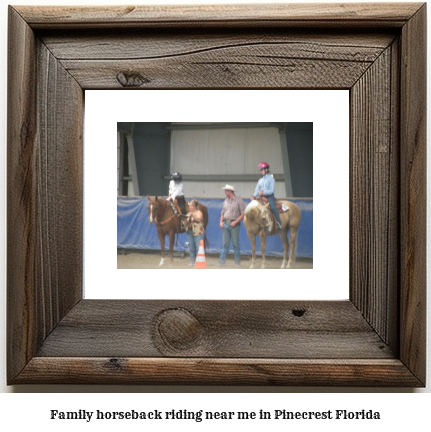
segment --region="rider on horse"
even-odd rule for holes
[[[262,162],[258,164],[258,168],[262,174],[262,178],[258,182],[254,193],[250,199],[253,200],[259,197],[266,197],[277,222],[277,230],[281,230],[282,223],[276,205],[276,201],[274,196],[275,184],[275,180],[271,174],[269,174],[269,166],[267,162]]]
[[[166,201],[172,201],[173,204],[176,198],[180,207],[182,215],[186,215],[185,201],[183,188],[182,177],[180,173],[174,172],[171,176],[171,180],[169,186],[169,196]],[[173,206],[171,203],[171,208]]]

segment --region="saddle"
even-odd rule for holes
[[[271,216],[272,224],[272,229],[271,233],[268,233],[268,235],[273,235],[277,234],[276,222],[277,222],[274,214],[270,208],[269,207]],[[278,202],[278,199],[276,199],[276,206],[279,213],[280,214],[287,212],[290,208],[286,205]],[[263,197],[259,198],[263,205],[266,205],[268,202],[267,198]]]
[[[287,212],[289,209],[285,204],[281,203],[278,202],[278,199],[276,199],[276,207],[280,214],[283,213]],[[268,202],[267,198],[265,197],[260,197],[260,200],[262,204],[266,205]],[[272,214],[272,211],[271,212]]]
[[[179,231],[182,232],[186,232],[187,230],[187,220],[186,215],[183,215],[179,204],[177,199],[176,199],[172,202],[171,203],[172,209],[177,216],[179,216],[178,221]],[[187,200],[185,200],[185,205],[186,213],[190,212],[189,211],[189,206]]]
[[[180,206],[177,199],[175,199],[173,203],[174,210],[177,215],[182,215],[181,207]],[[187,200],[185,200],[185,205],[186,213],[190,212],[189,211],[189,206]]]

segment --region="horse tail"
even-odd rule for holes
[[[203,219],[204,225],[205,231],[209,221],[208,211],[207,207],[202,205],[202,209],[201,210],[203,214]]]
[[[207,249],[209,247],[210,243],[208,239],[206,234],[206,230],[209,220],[208,210],[207,207],[201,204],[199,204],[201,210],[203,214],[204,230],[205,228],[204,241],[205,249]]]
[[[298,241],[299,235],[298,236],[299,232],[298,231],[300,230],[297,230],[296,235],[295,250],[295,260],[296,262],[297,252]]]

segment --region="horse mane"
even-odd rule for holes
[[[260,205],[258,201],[256,200],[252,200],[247,206],[245,210],[245,216],[246,216],[250,219],[254,219],[256,215],[256,213],[255,209]]]

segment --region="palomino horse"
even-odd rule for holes
[[[271,212],[269,204],[263,205],[258,200],[254,200],[246,207],[244,219],[244,223],[252,248],[252,262],[250,268],[255,268],[256,244],[256,234],[260,237],[262,260],[262,268],[265,268],[265,258],[266,236],[272,234],[273,228],[273,224]],[[284,249],[284,258],[281,268],[291,268],[296,259],[297,233],[301,218],[301,211],[297,205],[288,201],[278,201],[290,207],[288,211],[280,214],[282,224],[282,228],[279,233]],[[290,250],[287,236],[288,230],[290,233]],[[288,250],[289,252],[289,261],[288,258]]]
[[[175,239],[175,234],[184,233],[183,225],[180,226],[178,216],[173,212],[169,202],[157,196],[153,199],[147,195],[148,203],[148,216],[149,224],[155,223],[161,247],[161,260],[159,264],[161,267],[164,263],[165,257],[165,236],[169,235],[170,264],[173,264],[173,251]],[[198,207],[202,212],[204,217],[204,225],[206,229],[208,222],[208,211],[206,206],[199,204]],[[186,202],[186,210],[188,210],[188,206]]]

